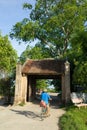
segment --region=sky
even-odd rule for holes
[[[23,8],[23,3],[29,2],[33,4],[34,4],[34,1],[36,0],[0,0],[0,31],[2,36],[9,35],[9,33],[10,33],[13,26],[14,25],[18,22],[22,21],[23,18],[28,17],[29,17],[29,11],[24,9]],[[13,47],[17,52],[18,56],[20,56],[22,52],[26,49],[26,46],[23,42],[20,46],[18,43],[19,42],[15,40],[17,39],[12,40],[9,36],[9,40],[10,40]]]

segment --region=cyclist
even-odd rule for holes
[[[52,100],[50,96],[47,92],[47,88],[46,90],[45,88],[41,94],[41,101],[44,101],[46,105],[46,111],[45,115],[48,116],[50,116],[50,109],[49,104],[49,100]]]

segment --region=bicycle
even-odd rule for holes
[[[50,114],[48,114],[49,110],[50,110],[49,105],[50,104],[46,105],[45,108],[43,105],[41,108],[41,120],[43,120],[45,118],[50,116]]]
[[[46,116],[47,108],[47,107],[41,107],[41,120],[42,120],[48,116]]]
[[[42,99],[40,103],[41,111],[41,119],[43,120],[44,117],[46,117],[47,110],[47,106],[45,102],[44,102]]]
[[[50,101],[47,105],[42,99],[40,103],[41,111],[41,118],[42,120],[46,117],[50,116],[49,112],[50,108],[49,109]],[[49,101],[52,100],[51,97]]]

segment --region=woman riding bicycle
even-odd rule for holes
[[[50,109],[49,104],[49,100],[52,100],[50,96],[47,92],[47,88],[46,90],[45,88],[41,94],[41,101],[44,101],[46,105],[46,111],[45,115],[48,116],[50,116]]]

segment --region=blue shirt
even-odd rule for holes
[[[50,95],[48,93],[44,92],[42,92],[41,95],[41,100],[43,100],[47,105],[49,103]]]

